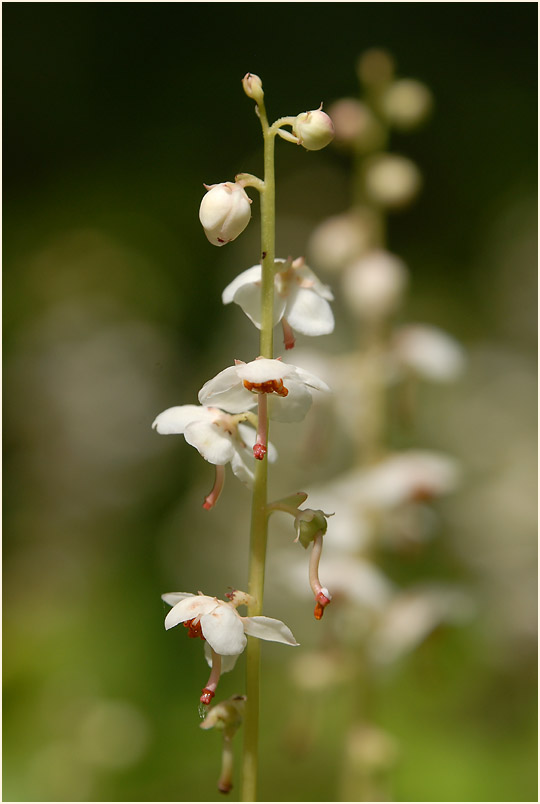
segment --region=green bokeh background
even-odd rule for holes
[[[534,594],[512,607],[523,589],[533,590],[534,528],[529,514],[534,492],[535,391],[536,295],[536,5],[528,3],[48,3],[4,3],[4,253],[5,419],[4,642],[4,800],[214,801],[220,738],[198,729],[197,695],[207,673],[199,649],[162,627],[161,591],[182,589],[222,594],[227,585],[245,587],[247,528],[228,541],[229,523],[250,505],[248,494],[229,481],[223,506],[208,514],[198,508],[211,480],[208,466],[179,439],[159,439],[149,429],[154,416],[169,405],[192,402],[200,385],[237,357],[255,358],[255,339],[237,311],[220,307],[220,291],[237,273],[257,261],[257,223],[227,249],[211,248],[197,223],[202,184],[230,180],[240,171],[260,172],[259,126],[239,81],[248,70],[262,75],[271,119],[357,93],[354,60],[366,47],[383,46],[395,55],[399,74],[422,79],[435,93],[435,114],[421,132],[394,137],[393,148],[415,159],[424,174],[424,192],[414,207],[390,220],[389,243],[410,265],[414,281],[406,315],[447,328],[463,341],[473,355],[468,379],[454,392],[427,392],[424,421],[412,442],[447,450],[465,459],[499,442],[502,464],[477,459],[475,478],[453,505],[445,502],[439,539],[414,563],[387,558],[387,570],[402,583],[433,575],[466,583],[478,601],[478,616],[465,627],[437,632],[412,656],[382,678],[374,705],[377,722],[400,741],[400,760],[390,782],[395,801],[523,801],[536,799],[536,651],[529,624],[535,613]],[[348,703],[339,687],[314,704],[323,739],[306,752],[293,752],[285,736],[295,695],[281,652],[271,645],[264,653],[261,799],[266,800],[336,800]],[[277,143],[278,253],[302,253],[307,235],[319,221],[348,207],[348,161],[331,149],[315,154]],[[490,543],[492,478],[522,468],[505,501],[507,542]],[[489,560],[498,557],[497,573],[453,546],[468,526]],[[273,609],[301,633],[310,610],[290,611]],[[241,669],[222,680],[223,695],[242,691]],[[297,487],[303,486],[310,469],[299,465]],[[503,629],[498,612],[510,611]]]

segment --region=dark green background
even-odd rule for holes
[[[230,180],[239,171],[260,172],[259,128],[239,81],[248,70],[262,76],[270,118],[294,114],[357,92],[354,63],[364,48],[382,45],[394,54],[400,75],[421,78],[435,94],[435,113],[418,133],[394,136],[392,147],[416,160],[425,176],[424,193],[412,209],[390,219],[390,247],[413,267],[414,285],[408,312],[450,329],[468,345],[500,342],[530,361],[535,350],[530,311],[509,318],[492,293],[493,271],[485,245],[508,203],[527,201],[526,213],[507,220],[503,245],[528,226],[536,195],[537,7],[532,3],[3,3],[5,432],[5,614],[4,793],[6,800],[209,800],[214,798],[219,738],[197,729],[196,696],[205,672],[199,653],[162,631],[160,593],[170,587],[245,584],[246,559],[239,558],[236,578],[224,582],[218,574],[225,543],[201,537],[199,519],[175,521],[179,547],[169,560],[171,512],[194,476],[205,493],[211,476],[183,442],[151,455],[149,424],[162,408],[192,400],[201,383],[230,362],[247,328],[226,337],[239,314],[220,306],[220,290],[235,274],[256,260],[256,223],[250,224],[252,253],[209,247],[196,218],[204,183]],[[502,666],[484,645],[481,622],[466,629],[446,632],[385,681],[378,708],[379,722],[402,741],[404,757],[392,783],[396,800],[533,800],[536,795],[535,660],[529,652]],[[84,379],[86,351],[77,352],[78,341],[125,324],[124,347],[135,364],[139,336],[147,385],[157,389],[133,416],[133,428],[117,436],[132,444],[131,458],[116,466],[105,445],[97,457],[76,454],[87,424],[80,418],[80,441],[70,441],[54,372],[66,343]],[[347,705],[337,690],[321,707],[327,742],[301,760],[284,750],[280,723],[273,715],[295,696],[273,651],[265,677],[262,794],[271,800],[334,800]],[[347,207],[347,159],[330,149],[315,155],[277,143],[278,214],[297,222],[278,238],[278,252],[289,253],[318,221]],[[70,751],[88,708],[101,699],[129,701],[143,715],[149,737],[140,761],[122,767],[91,763]],[[452,578],[471,579],[463,562],[446,546],[431,552],[418,569],[389,567],[399,578],[437,571]],[[536,296],[534,263],[517,260],[515,281],[528,305]],[[107,397],[88,394],[88,410],[107,426]],[[128,379],[118,386],[129,412],[133,390]],[[223,693],[236,692],[242,675],[223,681]],[[160,334],[155,355],[143,327]],[[211,525],[222,538],[228,524],[214,517]],[[99,359],[92,365],[94,387],[100,386]],[[89,323],[79,325],[76,310],[88,310]],[[61,318],[75,302],[75,324]],[[104,362],[104,384],[117,370]]]

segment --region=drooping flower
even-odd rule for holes
[[[404,369],[432,381],[439,382],[450,382],[458,378],[464,369],[466,361],[465,351],[459,342],[449,334],[435,326],[419,324],[407,324],[396,330],[393,337],[392,346],[392,356],[398,369]]]
[[[293,646],[298,645],[291,631],[282,621],[264,616],[242,617],[237,610],[237,606],[248,604],[252,599],[243,592],[236,591],[229,595],[230,600],[226,601],[200,593],[196,595],[189,593],[169,593],[162,595],[162,599],[172,607],[165,619],[165,628],[169,630],[182,622],[189,631],[189,636],[193,638],[200,637],[205,641],[205,653],[207,661],[212,669],[209,680],[203,691],[200,702],[209,703],[214,696],[221,672],[227,672],[232,670],[238,657],[243,651],[247,643],[247,635],[270,641],[279,642]]]
[[[274,277],[275,292],[274,299],[274,326],[281,321],[283,327],[285,348],[290,349],[295,345],[293,330],[309,336],[328,334],[334,330],[334,317],[329,303],[334,298],[330,288],[321,282],[301,257],[294,260],[275,259],[277,270]],[[261,290],[262,270],[261,265],[255,265],[240,274],[223,291],[222,298],[224,305],[233,302],[239,305],[257,328],[261,329]]]
[[[243,422],[250,420],[252,424],[256,424],[256,418],[253,413],[242,413],[232,415],[214,407],[203,407],[195,405],[184,405],[169,408],[158,415],[152,426],[159,434],[183,434],[186,441],[197,449],[204,459],[216,466],[216,482],[212,491],[205,499],[204,506],[207,510],[215,505],[223,487],[224,479],[224,466],[230,462],[233,473],[246,485],[251,486],[254,477],[253,448],[256,438],[255,430]],[[273,462],[277,456],[274,446],[268,444],[268,459]]]
[[[236,361],[234,366],[228,367],[206,383],[199,393],[199,401],[204,405],[214,403],[219,405],[223,410],[234,413],[254,407],[259,399],[269,397],[269,414],[271,419],[284,422],[294,422],[302,420],[312,404],[312,390],[329,391],[327,384],[309,372],[280,360],[260,357],[247,363]]]
[[[222,246],[236,239],[247,226],[251,217],[251,200],[246,193],[241,183],[226,182],[213,185],[204,185],[208,191],[200,203],[199,218],[209,242],[217,246]]]

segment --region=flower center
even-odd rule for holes
[[[183,623],[184,627],[189,629],[188,634],[189,638],[195,638],[200,637],[205,642],[205,637],[203,636],[200,621],[198,618],[193,618],[195,619],[188,620]]]
[[[284,386],[283,380],[280,379],[276,380],[270,380],[266,382],[258,383],[253,383],[247,380],[242,381],[244,386],[248,391],[259,394],[268,394],[275,393],[282,397],[286,397],[289,393],[288,389]]]

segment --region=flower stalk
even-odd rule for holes
[[[260,356],[273,359],[273,325],[275,238],[275,184],[274,161],[275,132],[270,130],[262,96],[257,98],[257,110],[261,124],[264,142],[264,184],[260,190],[261,213],[261,264],[262,268],[261,305]],[[245,711],[242,774],[242,801],[255,801],[257,797],[260,674],[260,642],[255,639],[248,639],[246,669],[246,688],[247,698]],[[267,498],[267,460],[256,460],[251,519],[249,575],[248,590],[254,601],[248,608],[249,616],[261,615],[263,601],[268,525]],[[264,445],[268,442],[268,420],[263,427],[265,432],[261,434],[261,422],[259,421],[258,438],[264,439]]]

